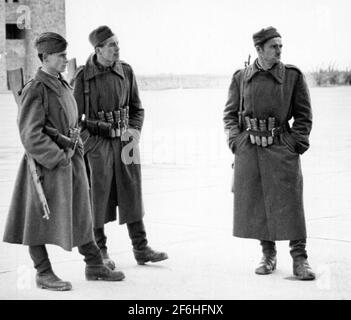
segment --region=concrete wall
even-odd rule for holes
[[[22,0],[20,1],[15,3],[8,1],[8,3],[6,3],[6,22],[9,23],[13,23],[13,24],[17,23],[18,16],[20,15],[18,12],[18,10],[19,6],[24,5],[26,5],[26,1],[28,0]]]
[[[29,80],[35,73],[40,64],[34,44],[36,37],[43,32],[50,31],[59,33],[65,37],[66,33],[65,8],[65,0],[20,0],[17,4],[9,0],[7,4],[4,0],[0,0],[0,91],[7,90],[7,83],[6,70],[10,70],[23,67],[24,71],[25,80]],[[25,40],[6,40],[6,23],[16,24],[19,18],[25,16],[25,13],[29,13],[30,19],[30,24],[26,30]],[[24,5],[26,9],[25,11],[18,9]]]
[[[40,64],[40,62],[37,56],[37,52],[34,46],[34,42],[36,38],[40,33],[49,31],[58,33],[65,37],[66,35],[65,8],[65,0],[31,0],[26,3],[30,7],[31,15],[31,29],[27,30],[25,45],[26,47],[26,60],[24,73],[26,80],[32,77],[35,73]]]
[[[5,56],[6,48],[6,39],[5,41],[6,36],[5,21],[6,21],[5,8],[5,0],[0,0],[0,92],[6,90],[7,88],[6,66],[6,54]]]
[[[25,40],[6,40],[6,50],[7,54],[6,59],[6,64],[7,70],[12,70],[20,68],[24,68],[26,58],[25,45]]]

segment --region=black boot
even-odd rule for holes
[[[79,252],[85,256],[86,267],[85,270],[85,275],[87,280],[94,280],[115,281],[122,281],[125,277],[124,273],[120,271],[114,271],[105,265],[104,265],[101,252],[95,242],[91,242],[79,247]]]
[[[257,269],[256,267],[255,273],[259,275],[267,275],[272,273],[276,269],[277,261],[276,255],[277,255],[276,249],[275,242],[267,241],[261,241],[263,256],[259,265]]]
[[[68,291],[72,289],[72,286],[70,282],[63,281],[54,274],[48,255],[45,245],[39,246],[29,246],[29,252],[32,259],[35,267],[37,271],[36,278],[36,284],[38,288],[51,290],[54,291]]]
[[[108,255],[107,249],[101,249],[101,253],[103,261],[104,266],[105,265],[112,270],[115,270],[116,266],[114,261],[109,257],[109,253]]]
[[[148,262],[153,262],[153,263],[161,261],[168,259],[168,255],[164,252],[158,252],[154,250],[148,246],[148,240],[147,242],[145,227],[143,221],[141,221],[130,224],[127,225],[130,238],[132,240],[133,250],[134,255],[136,260],[139,265],[143,265]]]
[[[162,261],[168,259],[168,255],[164,252],[160,252],[156,251],[149,247],[144,248],[146,249],[140,250],[133,249],[134,255],[136,260],[139,265],[143,265],[148,262],[152,262],[153,263]]]
[[[308,257],[306,249],[306,239],[301,240],[291,241],[290,242],[290,249],[291,247],[290,253],[293,259],[293,274],[300,280],[308,281],[309,280],[313,280],[316,278],[315,274],[310,266],[308,262]]]
[[[44,272],[46,273],[37,273],[36,276],[36,284],[38,288],[51,290],[52,291],[68,291],[72,290],[72,284],[69,282],[61,280],[60,278],[56,276],[52,270],[48,271]]]
[[[85,273],[86,279],[86,280],[91,281],[101,280],[106,281],[122,281],[125,277],[124,273],[120,271],[113,271],[103,264],[99,264],[101,265],[86,265]]]
[[[100,248],[103,260],[103,263],[112,270],[113,270],[116,268],[116,264],[115,263],[110,257],[108,253],[106,244],[107,240],[107,238],[104,232],[104,228],[97,228],[99,229],[94,229],[95,240],[99,248]]]

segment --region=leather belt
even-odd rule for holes
[[[262,131],[253,130],[249,128],[246,129],[246,130],[250,135],[262,137],[274,137],[280,135],[280,134],[288,131],[289,130],[289,126],[285,124],[281,126],[273,128],[272,130]]]

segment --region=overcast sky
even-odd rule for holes
[[[69,52],[71,57],[76,56],[80,65],[93,50],[88,41],[89,32],[100,25],[109,25],[119,38],[121,50],[121,58],[131,64],[137,74],[180,73],[203,73],[228,74],[242,66],[249,53],[256,56],[252,41],[252,34],[262,28],[270,25],[275,26],[282,35],[284,47],[283,62],[297,65],[305,71],[310,71],[322,66],[333,64],[340,68],[351,67],[351,43],[350,38],[351,22],[351,0],[182,0],[66,0],[67,20],[67,37],[70,45]]]

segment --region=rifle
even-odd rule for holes
[[[245,67],[243,74],[241,78],[240,93],[240,102],[238,116],[238,122],[240,131],[242,131],[243,127],[243,113],[244,95],[244,84],[245,76],[247,72],[247,68],[249,67],[251,60],[251,56],[249,53],[248,61],[244,61],[246,62],[244,63]]]
[[[43,219],[50,220],[50,211],[45,195],[40,179],[37,169],[35,161],[27,152],[26,154],[27,162],[33,181],[35,189],[37,193],[44,212]],[[8,71],[8,73],[12,73],[13,76],[9,77],[9,87],[13,94],[17,104],[19,108],[20,104],[20,91],[23,87],[23,72],[21,68],[16,70]],[[16,79],[16,75],[17,77],[19,79]]]
[[[244,62],[246,63],[244,64],[246,69],[251,63],[251,56],[249,53],[248,60]]]
[[[39,201],[41,202],[43,210],[44,210],[44,214],[43,218],[47,220],[51,219],[50,218],[50,210],[45,196],[44,191],[41,184],[40,177],[38,174],[36,165],[34,160],[28,153],[26,154],[27,160],[27,161],[30,171],[34,184],[34,186],[39,197]]]

